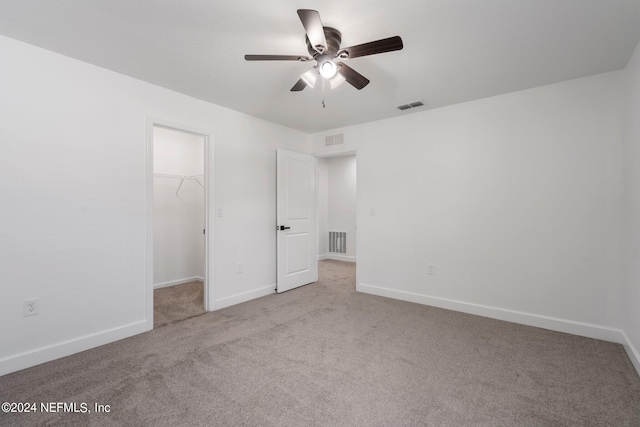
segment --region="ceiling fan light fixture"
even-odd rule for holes
[[[315,67],[313,67],[303,74],[302,73],[301,78],[309,87],[313,88],[317,80],[318,75],[317,71]]]
[[[318,68],[321,76],[326,79],[330,79],[334,77],[336,75],[337,71],[337,67],[335,63],[333,61],[329,60],[325,60],[324,62],[321,62]]]
[[[334,77],[330,79],[330,85],[331,89],[335,89],[336,88],[346,81],[346,79],[341,74],[337,73]]]

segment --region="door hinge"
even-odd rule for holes
[[[206,229],[203,229],[203,234],[206,234]]]

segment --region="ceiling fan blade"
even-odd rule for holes
[[[306,56],[292,55],[245,55],[244,57],[246,61],[265,61],[272,60],[295,61],[302,61],[302,62],[311,60],[312,58]]]
[[[318,12],[314,10],[304,9],[300,9],[296,11],[305,29],[308,39],[315,50],[322,54],[327,49],[327,43],[322,23]]]
[[[338,63],[339,66],[338,73],[344,77],[346,81],[357,89],[360,90],[369,84],[370,81],[359,73],[354,70],[350,67],[343,63]]]
[[[379,40],[345,48],[340,50],[348,52],[348,58],[355,58],[370,55],[400,50],[403,48],[403,44],[402,39],[398,36],[388,38]]]
[[[306,88],[307,84],[304,80],[305,79],[300,78],[296,84],[291,88],[291,91],[301,91]]]

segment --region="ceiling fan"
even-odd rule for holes
[[[306,43],[310,56],[282,55],[245,55],[245,60],[250,61],[280,60],[291,61],[316,61],[316,65],[303,74],[296,84],[292,87],[290,91],[302,91],[307,85],[313,88],[319,76],[329,81],[331,88],[334,88],[346,81],[359,90],[365,87],[371,81],[341,61],[359,57],[399,50],[403,48],[402,39],[398,36],[383,39],[345,48],[340,49],[341,33],[337,29],[323,26],[318,11],[306,9],[299,9],[297,13],[306,32]]]

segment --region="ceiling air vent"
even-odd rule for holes
[[[417,102],[412,102],[407,104],[401,105],[397,107],[400,110],[405,110],[413,108],[416,108],[424,105],[425,104],[421,101],[415,101]]]
[[[325,139],[325,146],[339,145],[344,143],[344,134],[335,134],[337,135],[326,136]]]

